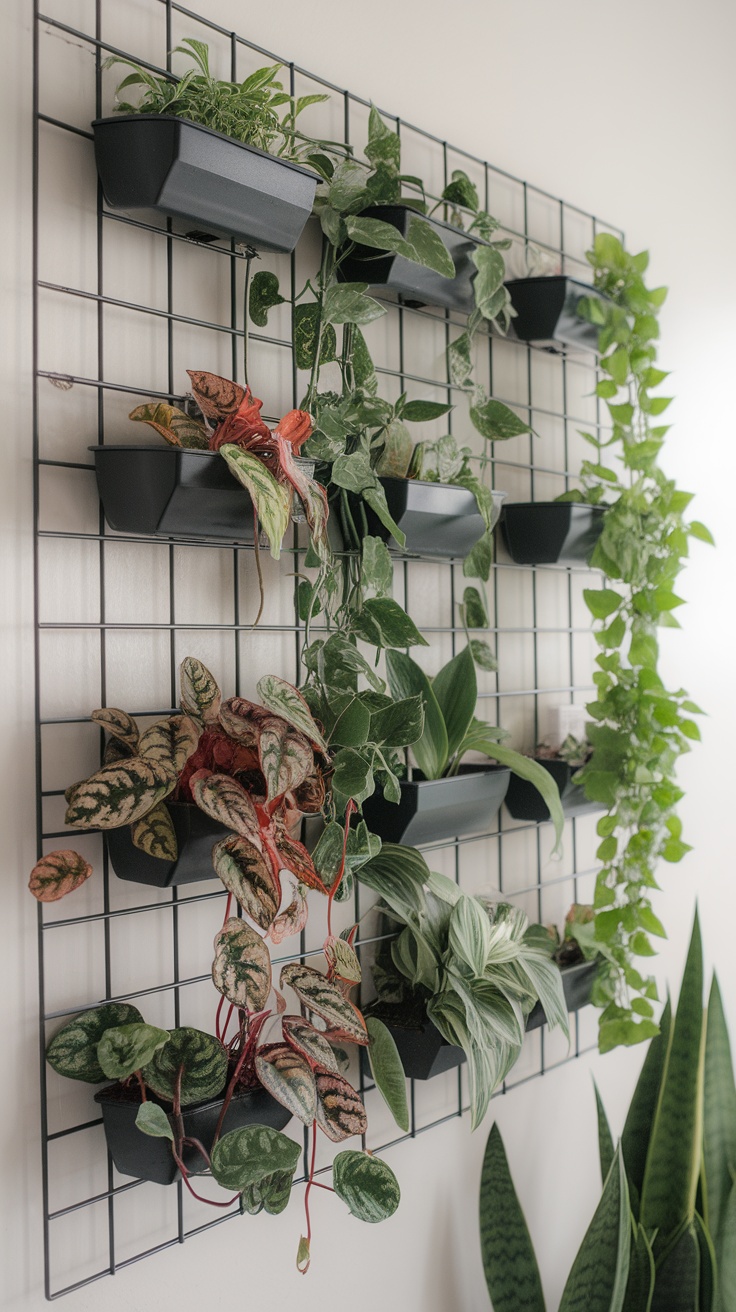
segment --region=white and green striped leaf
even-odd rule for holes
[[[178,775],[196,748],[199,740],[200,730],[197,724],[190,716],[182,714],[171,716],[155,723],[147,728],[141,736],[138,745],[138,755],[151,762],[156,762],[169,767]]]
[[[482,976],[485,970],[491,945],[491,926],[488,914],[478,901],[464,894],[455,904],[450,915],[448,938],[448,945],[453,954],[466,964],[476,976]]]
[[[131,827],[131,837],[133,845],[153,857],[168,861],[176,861],[178,854],[178,846],[176,834],[170,812],[165,803],[161,802]]]
[[[180,668],[180,704],[184,713],[204,724],[217,724],[221,700],[220,689],[214,677],[203,663],[194,657],[187,657],[182,662]]]
[[[362,1015],[343,995],[340,990],[317,971],[299,963],[290,963],[283,967],[280,979],[281,988],[291,987],[307,1008],[327,1022],[331,1029],[339,1030],[343,1038],[366,1046],[369,1040]]]
[[[367,1129],[367,1117],[362,1100],[345,1078],[333,1073],[318,1073],[316,1077],[317,1098],[316,1119],[320,1127],[332,1142],[341,1142],[350,1137],[364,1134]]]
[[[212,857],[215,872],[227,890],[234,895],[239,904],[262,930],[268,930],[277,915],[280,902],[280,891],[268,861],[249,839],[237,834],[218,842],[213,848]]]
[[[260,523],[269,541],[271,556],[278,561],[280,556],[281,546],[290,521],[292,498],[292,490],[289,485],[278,482],[272,473],[256,455],[232,444],[225,444],[219,450],[233,475],[249,492]]]
[[[267,946],[259,934],[246,923],[235,917],[230,917],[215,937],[215,957],[212,968],[213,981],[217,989],[236,1007],[256,1011],[264,1009],[271,987],[271,962]]]
[[[158,1050],[151,1061],[141,1071],[145,1084],[158,1095],[172,1101],[181,1069],[180,1099],[182,1106],[217,1097],[225,1087],[228,1063],[227,1053],[220,1041],[207,1033],[191,1027],[180,1027],[169,1031],[169,1042]]]
[[[97,1046],[103,1035],[109,1028],[144,1021],[140,1012],[133,1004],[119,1003],[107,1003],[79,1015],[62,1027],[49,1043],[46,1050],[46,1059],[54,1070],[65,1077],[91,1083],[102,1083],[106,1077],[97,1057]]]
[[[314,1073],[308,1062],[287,1043],[275,1043],[261,1046],[256,1054],[256,1072],[261,1083],[277,1101],[306,1125],[311,1125],[315,1119],[317,1095]]]
[[[257,686],[258,694],[263,704],[275,715],[280,716],[300,732],[324,754],[328,754],[327,744],[309,709],[306,701],[294,686],[275,675],[267,675],[260,680]]]
[[[398,1207],[400,1200],[400,1188],[394,1173],[384,1161],[367,1153],[353,1150],[344,1150],[336,1155],[333,1162],[333,1185],[335,1192],[347,1205],[352,1215],[365,1222],[378,1223],[392,1216]]]
[[[247,839],[260,851],[261,847],[260,828],[255,808],[250,796],[235,779],[227,775],[214,774],[204,778],[195,779],[192,785],[192,794],[197,805],[214,820]]]
[[[107,764],[87,780],[75,785],[69,792],[65,823],[77,829],[110,829],[132,824],[145,815],[174,789],[176,777],[170,769],[157,762],[146,761],[139,757],[132,757],[126,760]]]
[[[97,1046],[97,1055],[99,1063],[106,1077],[119,1080],[126,1079],[151,1061],[160,1047],[169,1042],[170,1036],[168,1031],[140,1022],[133,1022],[114,1027],[105,1031]]]

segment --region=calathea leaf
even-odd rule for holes
[[[219,1040],[200,1030],[188,1027],[182,1027],[169,1031],[169,1042],[157,1050],[151,1062],[144,1067],[141,1073],[146,1085],[161,1097],[173,1100],[180,1071],[183,1067],[180,1090],[181,1106],[216,1097],[224,1088],[227,1076],[227,1053]]]
[[[275,675],[263,676],[257,686],[258,694],[263,704],[274,714],[280,716],[299,731],[324,754],[328,754],[327,745],[303,697],[293,685]]]
[[[170,769],[157,762],[146,761],[139,757],[131,758],[104,766],[89,779],[77,785],[69,793],[65,823],[77,829],[109,829],[131,824],[143,816],[173,790],[177,778]]]
[[[93,874],[93,868],[81,855],[71,850],[59,850],[47,854],[38,861],[32,870],[29,881],[29,889],[39,902],[55,902],[82,885]]]
[[[367,1017],[366,1024],[370,1039],[370,1045],[367,1050],[373,1078],[397,1124],[405,1132],[409,1131],[410,1121],[406,1090],[406,1080],[400,1056],[392,1035],[383,1022],[376,1017]]]
[[[280,900],[280,890],[269,863],[251,841],[241,835],[234,835],[219,842],[213,847],[212,858],[215,872],[227,890],[234,895],[240,906],[262,930],[268,930],[277,916]]]
[[[217,989],[236,1007],[259,1012],[265,1007],[271,987],[271,963],[267,946],[258,933],[243,921],[235,917],[229,917],[215,938],[215,957],[212,968],[213,981]]]
[[[294,349],[297,368],[310,371],[314,363],[319,335],[320,308],[317,302],[296,305],[294,312]],[[323,326],[320,344],[320,364],[336,360],[336,337],[334,327],[326,322]]]
[[[104,728],[109,733],[126,744],[134,754],[137,748],[139,737],[139,732],[136,722],[124,711],[111,707],[107,707],[93,711],[90,718]]]
[[[186,715],[175,715],[151,725],[141,736],[138,746],[138,754],[145,759],[169,767],[178,775],[196,748],[199,740],[200,730],[193,719]]]
[[[352,1215],[365,1222],[376,1223],[389,1218],[396,1210],[400,1201],[400,1189],[395,1174],[384,1161],[365,1152],[346,1150],[336,1155],[333,1164],[333,1186],[337,1195],[347,1204]]]
[[[195,778],[192,787],[192,794],[197,805],[210,817],[248,840],[260,851],[262,847],[259,824],[254,805],[249,795],[237,781],[230,776],[213,774],[205,778]]]
[[[283,967],[280,979],[281,987],[291,987],[307,1008],[327,1022],[329,1026],[337,1029],[352,1042],[365,1045],[369,1040],[362,1015],[341,993],[338,989],[316,970],[298,963],[291,963]]]
[[[212,1173],[216,1181],[225,1189],[243,1191],[278,1172],[288,1172],[291,1178],[295,1170],[301,1154],[301,1145],[270,1126],[250,1125],[225,1134],[213,1148],[211,1156]]]
[[[292,490],[287,484],[279,482],[261,460],[253,453],[233,444],[224,444],[220,449],[220,454],[225,460],[231,472],[250,494],[259,520],[269,542],[271,557],[279,560],[282,542],[290,521],[292,501]]]
[[[268,936],[274,944],[279,944],[286,938],[299,933],[304,929],[308,918],[308,905],[305,886],[300,881],[295,888],[292,900],[282,913],[275,918],[268,931]]]
[[[139,1010],[131,1004],[121,1003],[108,1003],[79,1015],[62,1027],[52,1039],[46,1048],[46,1059],[54,1070],[67,1078],[80,1080],[90,1083],[102,1083],[106,1077],[97,1057],[97,1046],[104,1033],[112,1027],[143,1022],[143,1018]]]
[[[112,1079],[125,1079],[149,1063],[159,1048],[169,1042],[170,1036],[168,1031],[140,1022],[133,1022],[106,1030],[97,1046],[97,1055],[99,1063],[106,1077]]]
[[[272,801],[299,787],[314,769],[314,758],[312,746],[308,740],[279,716],[270,716],[263,719],[260,726],[259,752],[262,771],[267,782],[267,800]]]
[[[279,292],[279,281],[276,275],[268,271],[260,271],[253,276],[250,286],[248,301],[248,309],[251,320],[257,327],[265,327],[267,323],[269,310],[279,304],[285,303],[285,299]]]
[[[133,409],[129,414],[129,419],[147,423],[169,443],[178,447],[209,450],[209,439],[204,425],[199,421],[178,408],[164,402],[149,402]]]
[[[176,861],[178,854],[178,846],[176,834],[171,815],[166,805],[162,801],[131,827],[131,837],[133,845],[153,857],[168,861]]]
[[[339,1074],[337,1062],[333,1051],[330,1045],[320,1032],[300,1016],[283,1015],[281,1024],[285,1040],[293,1049],[307,1060],[312,1067]]]
[[[364,1134],[367,1128],[367,1119],[365,1109],[361,1099],[346,1079],[333,1073],[316,1074],[317,1101],[316,1118],[320,1127],[332,1142],[341,1142],[350,1137]]]
[[[357,636],[378,647],[385,648],[401,648],[418,645],[429,645],[404,610],[394,600],[387,598],[371,598],[364,603],[363,608],[355,620],[354,625]]]
[[[221,701],[221,693],[216,681],[208,669],[197,658],[187,657],[182,662],[180,669],[180,703],[183,711],[197,721],[207,724],[217,723]]]
[[[316,1085],[311,1066],[287,1043],[262,1045],[257,1052],[255,1061],[257,1074],[261,1083],[276,1100],[306,1125],[311,1125],[316,1115]]]
[[[148,1100],[142,1103],[138,1110],[135,1123],[137,1128],[150,1136],[167,1138],[173,1142],[174,1136],[168,1115],[160,1105]]]

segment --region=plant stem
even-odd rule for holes
[[[244,329],[243,336],[243,379],[245,387],[248,388],[248,356],[249,334],[249,296],[252,266],[254,252],[250,249],[246,259],[243,298]]]
[[[309,1206],[309,1195],[314,1182],[314,1177],[316,1161],[316,1147],[317,1135],[316,1122],[314,1122],[312,1128],[312,1147],[310,1163],[310,1172],[305,1192],[305,1213],[307,1229],[307,1234],[306,1236],[308,1247],[311,1247],[311,1220]],[[308,1261],[306,1266],[301,1270],[301,1274],[306,1274],[309,1268],[310,1262]]]
[[[305,402],[305,408],[312,413],[315,404],[319,379],[321,349],[324,327],[322,311],[325,293],[332,274],[332,248],[327,239],[323,237],[323,247],[321,264],[317,282],[318,286],[317,305],[319,311],[317,321],[317,333],[314,357]]]

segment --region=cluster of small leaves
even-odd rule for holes
[[[596,390],[607,406],[612,424],[610,436],[583,434],[595,449],[595,459],[584,462],[580,473],[586,501],[606,506],[602,532],[590,562],[605,575],[605,586],[584,592],[601,650],[597,658],[596,699],[586,707],[592,720],[587,732],[594,752],[577,777],[589,797],[603,804],[608,812],[598,822],[600,870],[596,882],[596,939],[606,960],[597,985],[597,1000],[602,1007],[600,1041],[602,1050],[643,1040],[657,1032],[652,1003],[657,997],[655,981],[639,970],[635,960],[654,954],[649,935],[665,935],[650,902],[658,859],[677,863],[688,850],[675,808],[682,795],[674,780],[677,759],[701,735],[692,716],[700,711],[683,690],[668,691],[658,672],[658,626],[678,626],[673,613],[683,602],[673,589],[691,538],[713,541],[704,525],[683,519],[691,497],[667,477],[657,462],[669,427],[656,422],[672,398],[652,394],[668,375],[656,366],[657,313],[665,298],[666,288],[647,289],[644,280],[648,254],[629,255],[615,236],[599,234],[588,257],[595,271],[595,285],[610,298],[608,303],[590,300],[580,308],[599,328],[602,378]]]

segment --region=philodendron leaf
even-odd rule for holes
[[[29,889],[39,902],[55,902],[82,885],[93,874],[93,867],[78,853],[72,850],[59,850],[47,854],[38,861],[31,872],[29,880]]]
[[[162,1107],[149,1100],[141,1104],[138,1110],[135,1123],[137,1128],[143,1132],[153,1137],[167,1138],[173,1142],[174,1136],[168,1116]]]
[[[379,648],[401,648],[417,645],[429,645],[410,618],[397,602],[388,598],[371,598],[365,602],[362,610],[356,618],[354,626],[357,636]]]
[[[271,987],[271,964],[269,951],[262,937],[244,921],[236,917],[229,917],[215,938],[215,957],[212,968],[213,981],[217,989],[236,1007],[259,1012],[265,1007]]]
[[[320,1073],[316,1075],[317,1099],[317,1123],[332,1142],[341,1142],[350,1137],[365,1134],[367,1127],[367,1118],[362,1100],[346,1079],[333,1073]]]
[[[260,1125],[250,1125],[225,1134],[212,1149],[211,1162],[213,1177],[224,1189],[242,1191],[278,1172],[288,1172],[292,1177],[302,1152],[300,1144],[273,1128]]]
[[[486,1282],[495,1312],[546,1312],[539,1271],[527,1225],[513,1184],[499,1128],[494,1123],[490,1132],[483,1161],[480,1189],[480,1232],[481,1250]]]
[[[314,363],[317,350],[317,342],[320,340],[320,364],[336,360],[336,337],[334,327],[330,324],[323,324],[321,339],[319,337],[320,308],[317,302],[296,305],[294,311],[294,350],[297,369],[310,370]]]
[[[199,727],[189,715],[175,715],[153,724],[141,735],[138,746],[138,755],[149,761],[158,763],[171,768],[177,775],[181,773],[188,759],[196,749],[200,733]]]
[[[300,1016],[291,1016],[283,1015],[281,1020],[284,1037],[294,1050],[306,1059],[312,1067],[339,1074],[338,1065],[332,1048],[320,1032]]]
[[[160,1048],[170,1040],[169,1032],[141,1022],[134,1022],[107,1029],[97,1045],[98,1062],[107,1078],[120,1080],[125,1079],[149,1063]]]
[[[335,1192],[348,1206],[352,1215],[365,1222],[376,1223],[389,1218],[398,1208],[400,1200],[400,1189],[395,1174],[384,1161],[366,1152],[344,1150],[336,1155],[333,1162],[333,1185]]]
[[[277,561],[280,557],[281,546],[290,521],[292,502],[292,489],[288,484],[279,482],[262,461],[253,453],[233,444],[225,444],[220,449],[220,454],[225,460],[231,472],[250,494],[259,520],[269,542],[271,556]]]
[[[194,657],[187,657],[182,662],[180,668],[180,703],[183,711],[195,720],[206,724],[217,724],[221,702],[221,692],[214,677],[203,663]]]
[[[158,1096],[173,1100],[180,1070],[182,1069],[180,1096],[182,1106],[217,1097],[222,1091],[226,1083],[228,1060],[226,1050],[218,1039],[196,1028],[180,1027],[169,1031],[169,1042],[159,1049],[141,1073],[145,1083]]]
[[[276,1100],[306,1125],[311,1125],[316,1115],[316,1088],[315,1079],[311,1066],[287,1043],[273,1043],[261,1047],[255,1056],[256,1072],[261,1083]]]
[[[80,1080],[90,1083],[102,1083],[105,1079],[105,1074],[100,1065],[97,1054],[97,1046],[104,1033],[112,1027],[144,1021],[137,1008],[131,1004],[119,1003],[108,1003],[77,1016],[64,1026],[49,1043],[46,1050],[46,1059],[54,1070],[67,1078]]]
[[[267,801],[273,801],[298,788],[314,770],[314,755],[312,746],[302,733],[292,727],[280,715],[264,718],[260,725],[259,751],[261,766],[267,785]]]
[[[560,1304],[560,1312],[622,1312],[629,1272],[631,1237],[631,1224],[627,1184],[620,1147],[616,1152],[599,1204],[573,1264]]]
[[[139,731],[135,720],[124,711],[110,706],[93,711],[90,718],[97,723],[113,736],[121,741],[135,753],[139,739]]]
[[[373,712],[370,719],[370,740],[382,746],[399,747],[414,744],[421,738],[424,725],[424,715],[423,700],[420,695],[413,695],[391,703]]]
[[[366,294],[368,287],[368,283],[343,283],[329,288],[324,298],[322,308],[322,316],[324,324],[342,324],[346,323],[364,325],[386,314],[386,308]]]
[[[285,303],[285,298],[280,294],[278,277],[273,273],[265,270],[257,273],[253,276],[250,286],[248,300],[248,309],[251,320],[258,328],[267,326],[268,313],[270,309],[279,304]]]
[[[390,554],[386,545],[379,537],[368,536],[363,539],[361,567],[361,583],[364,589],[371,591],[376,597],[386,597],[391,595],[393,583],[393,565]]]
[[[484,629],[488,627],[489,621],[485,601],[480,591],[475,587],[466,587],[463,596],[463,603],[465,623],[469,629]]]
[[[79,829],[110,829],[132,824],[146,814],[173,790],[177,778],[170,769],[157,762],[146,761],[139,757],[130,758],[104,766],[87,780],[75,785],[67,794],[68,806],[64,823]]]
[[[226,889],[234,895],[239,904],[262,930],[268,930],[277,915],[280,902],[280,891],[276,883],[270,864],[258,849],[246,838],[240,835],[234,835],[221,841],[213,847],[212,858],[214,869]]]
[[[178,408],[164,402],[149,402],[134,408],[129,414],[129,419],[147,423],[167,441],[174,446],[193,449],[209,450],[209,441],[206,429],[202,423]]]
[[[315,746],[327,756],[328,750],[325,740],[311,713],[305,700],[294,686],[274,674],[262,677],[257,686],[257,691],[262,703],[275,715],[280,716],[300,732]]]
[[[409,221],[406,240],[413,252],[413,261],[429,268],[443,277],[453,279],[456,273],[454,262],[438,233],[425,219],[415,215]]]
[[[371,1069],[376,1086],[384,1099],[399,1128],[406,1133],[409,1129],[410,1121],[406,1090],[406,1079],[402,1063],[393,1037],[384,1023],[378,1017],[367,1017],[366,1024],[371,1043],[367,1050]]]
[[[291,987],[307,1008],[327,1022],[330,1027],[339,1030],[343,1038],[358,1044],[367,1045],[369,1040],[362,1015],[343,995],[340,990],[316,970],[298,963],[291,963],[283,967],[280,979],[280,988]]]
[[[192,794],[197,805],[210,817],[248,840],[261,850],[260,828],[254,805],[249,795],[237,781],[229,775],[213,775],[206,778],[195,779],[192,788]]]
[[[176,834],[170,811],[162,801],[131,827],[131,838],[134,846],[155,858],[171,862],[176,860],[178,855],[178,846]]]
[[[497,441],[507,440],[531,431],[529,424],[520,419],[510,408],[501,402],[486,397],[480,388],[469,410],[471,421],[479,433],[488,440]]]

